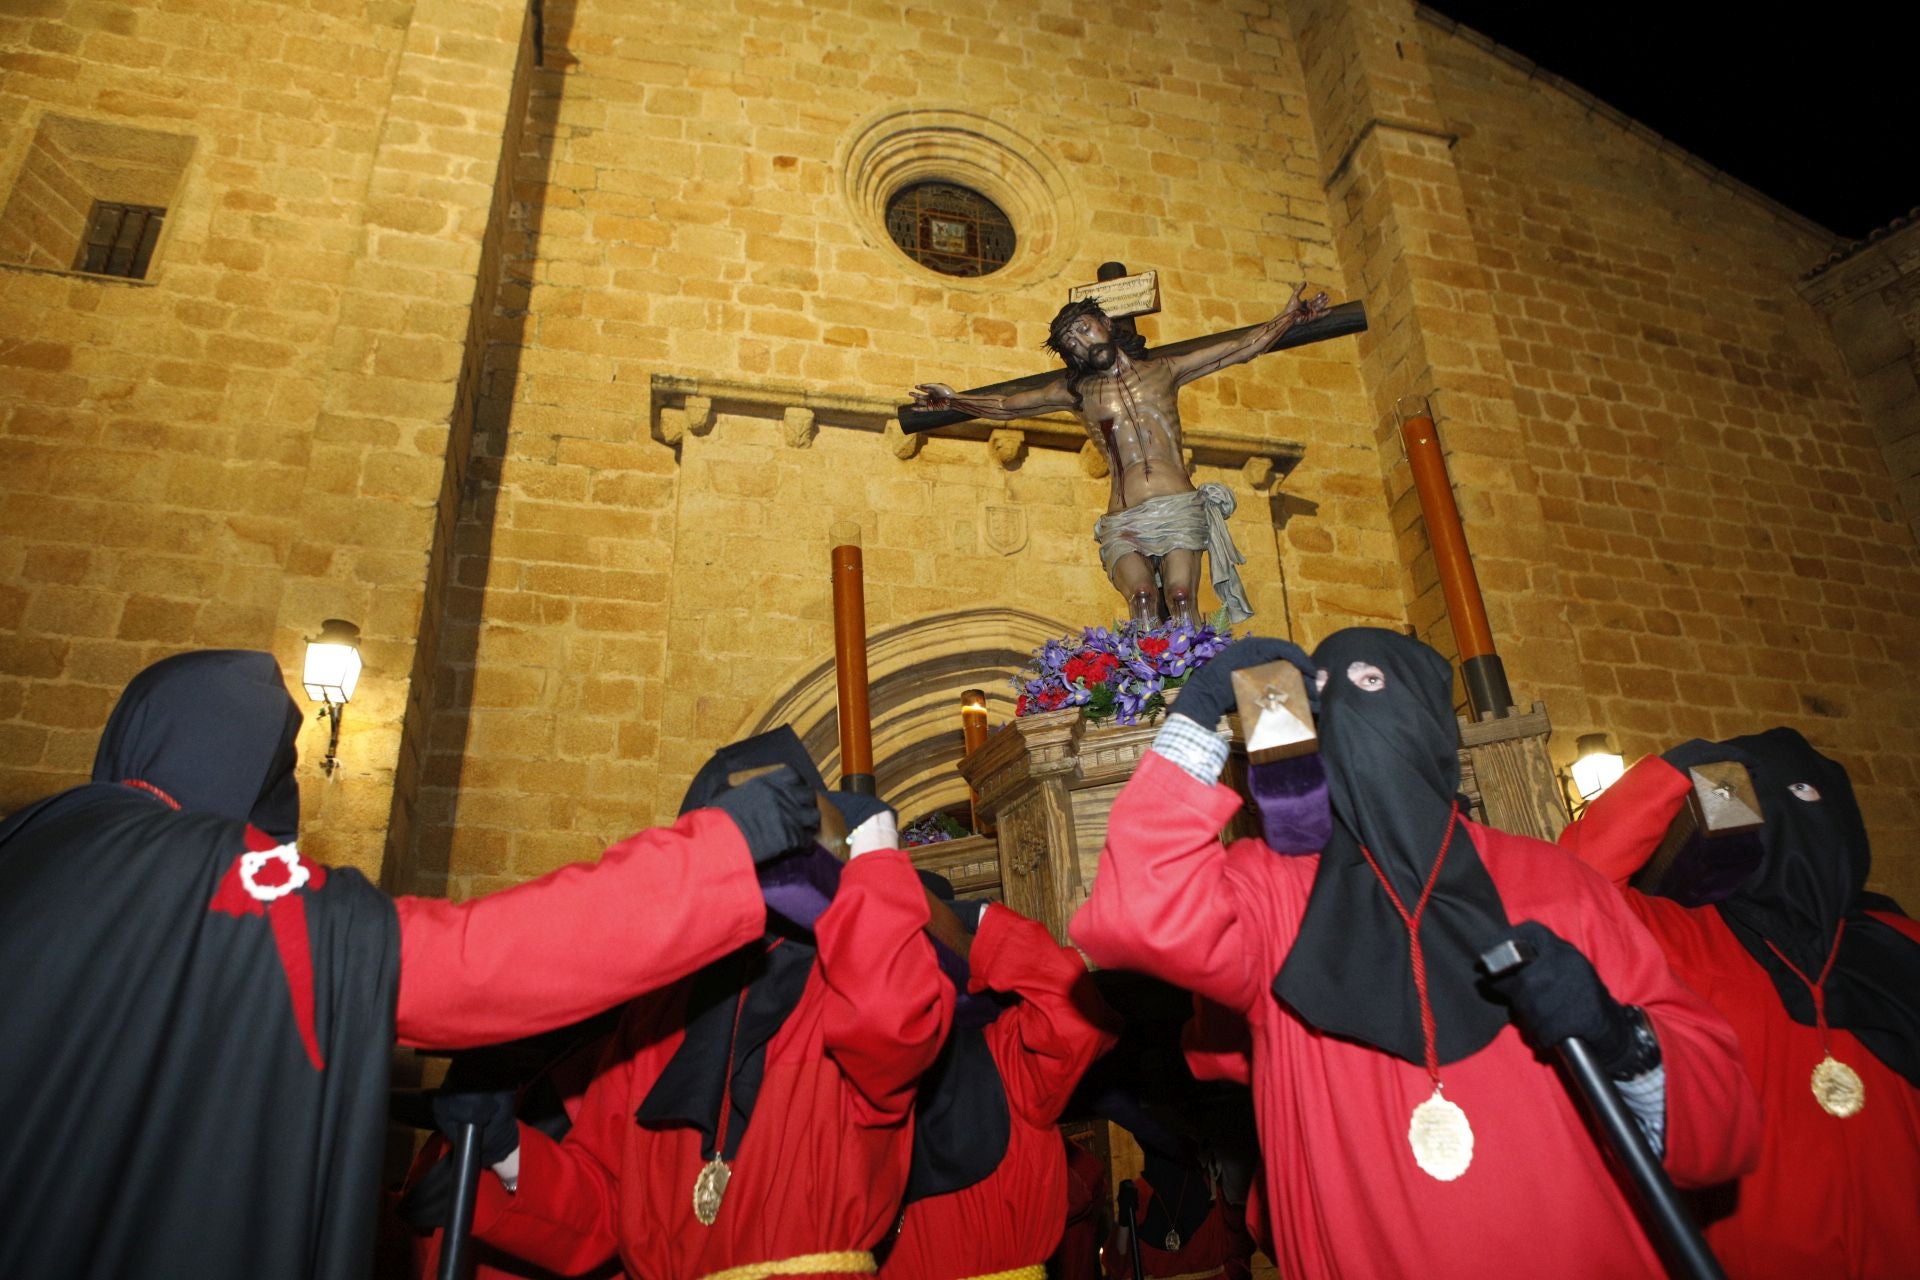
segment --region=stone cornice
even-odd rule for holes
[[[780,419],[786,424],[788,444],[804,449],[819,429],[832,426],[877,434],[896,457],[912,458],[928,436],[903,434],[898,422],[898,403],[894,399],[818,391],[798,386],[717,378],[656,374],[652,375],[648,425],[654,438],[676,449],[687,435],[705,435],[721,412]],[[985,443],[1001,465],[1010,465],[1025,447],[1078,453],[1090,474],[1105,475],[1105,463],[1079,421],[1064,414],[1001,422],[975,421],[940,429],[936,438],[954,438]],[[1240,469],[1255,489],[1279,483],[1303,458],[1306,446],[1298,442],[1221,432],[1188,429],[1183,432],[1188,464]]]
[[[1860,243],[1808,275],[1795,286],[1800,295],[1816,307],[1828,309],[1843,305],[1861,296],[1881,290],[1904,277],[1920,275],[1920,219],[1914,219]]]

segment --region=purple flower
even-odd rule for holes
[[[1132,724],[1157,715],[1164,709],[1163,693],[1180,685],[1193,669],[1225,648],[1233,637],[1206,624],[1166,623],[1144,628],[1130,619],[1107,627],[1084,627],[1078,636],[1045,641],[1025,670],[1010,682],[1022,692],[1021,715],[1071,705],[1093,720],[1112,718],[1120,724]]]

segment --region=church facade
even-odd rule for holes
[[[895,415],[916,382],[979,386],[1047,368],[1046,320],[1104,260],[1158,272],[1163,304],[1140,328],[1161,343],[1265,320],[1301,280],[1367,306],[1368,332],[1239,365],[1183,393],[1197,479],[1228,485],[1257,629],[1311,644],[1343,625],[1409,627],[1448,653],[1454,645],[1393,414],[1401,396],[1430,395],[1500,650],[1518,699],[1546,702],[1563,762],[1578,734],[1608,731],[1628,755],[1789,723],[1851,770],[1878,852],[1875,888],[1920,901],[1917,511],[1910,246],[1877,276],[1832,236],[1488,41],[1407,0],[1187,0],[1094,7],[1043,0],[926,9],[860,1],[460,0],[28,0],[0,23],[0,811],[82,777],[118,686],[153,658],[191,646],[271,648],[292,676],[323,618],[357,622],[366,666],[331,777],[318,770],[326,725],[302,736],[308,852],[408,891],[473,893],[538,874],[672,814],[690,774],[718,743],[791,719],[834,773],[828,530],[851,521],[864,547],[878,777],[905,817],[960,798],[958,693],[986,686],[996,721],[1012,710],[1007,677],[1042,639],[1122,615],[1089,533],[1108,496],[1100,457],[1054,423],[904,435]],[[959,216],[916,223],[924,265],[895,242],[902,193],[926,184],[966,189],[1005,215],[994,270],[951,274],[987,233]]]

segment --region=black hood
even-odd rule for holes
[[[817,767],[790,726],[782,725],[774,729],[722,747],[697,772],[685,793],[679,812],[683,815],[692,810],[709,806],[723,793],[732,788],[734,775],[771,769],[783,764],[792,766],[813,791],[827,791]]]
[[[144,781],[166,792],[186,810],[246,821],[284,842],[296,838],[299,819],[299,795],[294,769],[301,712],[285,687],[277,660],[264,651],[195,651],[164,659],[136,675],[123,692],[104,729],[91,774],[94,782]]]
[[[1414,910],[1449,829],[1459,782],[1458,733],[1451,702],[1452,669],[1434,649],[1396,632],[1354,627],[1327,637],[1312,659],[1328,675],[1320,709],[1321,752],[1335,818],[1296,941],[1273,984],[1274,993],[1308,1022],[1323,1031],[1369,1044],[1416,1064],[1424,1064],[1424,1042],[1407,929],[1361,850],[1369,851],[1409,912]],[[1456,824],[1420,926],[1439,1062],[1458,1061],[1488,1044],[1507,1022],[1506,1010],[1481,994],[1474,960],[1509,925],[1500,897],[1465,826]]]
[[[1920,944],[1865,913],[1893,906],[1864,892],[1872,860],[1865,826],[1845,768],[1816,750],[1801,734],[1784,726],[1722,743],[1749,768],[1763,809],[1762,862],[1746,885],[1716,907],[1737,939],[1770,976],[1789,1016],[1805,1025],[1816,1025],[1816,1012],[1810,989],[1775,953],[1775,948],[1810,981],[1818,979],[1843,921],[1846,929],[1824,987],[1827,1022],[1854,1034],[1886,1065],[1920,1087]]]

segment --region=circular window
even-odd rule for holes
[[[842,143],[838,157],[843,191],[863,239],[875,247],[888,245],[906,255],[901,268],[957,288],[997,292],[1051,278],[1063,268],[1087,221],[1062,170],[1035,144],[985,116],[964,109],[927,105],[891,109],[856,127]]]
[[[1007,215],[988,198],[966,187],[942,182],[919,182],[903,188],[887,201],[885,222],[893,241],[916,262],[943,274],[965,277],[981,276],[997,270],[1011,260],[1016,236]]]

